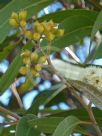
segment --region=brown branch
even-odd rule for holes
[[[66,10],[67,9],[69,8],[69,5],[67,1],[65,0],[59,0],[59,1],[63,6]]]
[[[23,105],[19,95],[16,88],[16,84],[14,83],[11,85],[11,89],[17,101],[20,108],[23,108]]]
[[[8,110],[1,106],[0,107],[0,112],[2,112],[13,117],[18,120],[21,119],[19,118],[21,117],[16,114]]]

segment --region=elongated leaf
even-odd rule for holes
[[[76,126],[77,126],[82,123],[81,122],[81,121],[77,118],[73,116],[70,116],[66,118],[61,122],[60,123],[57,127],[53,135],[54,136],[61,136],[59,135],[63,136],[67,136],[65,135],[70,136],[70,133],[71,135]]]
[[[3,49],[4,50],[0,52],[0,60],[2,60],[8,56],[10,52],[10,50],[11,52],[13,48],[14,50],[15,46],[14,45],[10,45],[6,47]]]
[[[9,68],[6,72],[1,78],[0,81],[0,96],[6,89],[10,88],[9,87],[15,79],[18,74],[19,70],[20,66],[21,68],[22,62],[20,55],[17,55],[13,61]]]
[[[59,123],[60,122],[65,118],[61,117],[49,117],[51,118],[46,118],[36,119],[29,121],[29,125],[32,127],[37,126],[37,129],[45,133],[53,133],[56,127]]]
[[[88,18],[92,20],[90,21],[93,21],[94,22],[98,14],[97,12],[90,10],[76,9],[72,9],[74,10],[67,9],[69,10],[62,11],[58,11],[54,13],[51,13],[42,17],[38,18],[39,21],[41,21],[53,19],[53,21],[58,22],[56,23],[61,23],[62,22],[69,17],[76,16],[83,16]]]
[[[97,17],[93,26],[93,28],[91,34],[91,39],[95,38],[94,37],[94,36],[98,30],[102,29],[102,12],[101,10]]]
[[[33,15],[38,13],[39,10],[40,12],[40,10],[48,5],[54,1],[52,0],[48,0],[50,1],[44,0],[37,1],[37,0],[32,1],[34,0],[31,1],[27,0],[23,1],[19,0],[16,0],[12,1],[0,11],[0,19],[1,17],[0,21],[1,27],[0,25],[0,30],[2,33],[0,35],[0,42],[1,42],[5,39],[9,32],[11,28],[8,22],[9,19],[12,12],[15,11],[19,11],[20,9],[24,9],[28,10],[28,12],[29,16],[27,17],[31,17]]]
[[[88,121],[89,119],[88,113],[84,110],[86,109],[79,108],[77,109],[75,109],[63,111],[59,111],[56,113],[52,113],[48,112],[49,116],[54,117],[64,117],[71,116],[72,115],[77,117],[81,120]],[[102,110],[101,110],[97,108],[92,108],[95,118],[99,126],[102,128]]]
[[[98,59],[102,58],[102,41],[99,46],[96,50],[94,57],[94,59]]]
[[[40,132],[35,130],[36,129],[31,129],[33,128],[29,127],[28,121],[34,119],[38,118],[37,117],[31,114],[27,115],[21,118],[18,124],[17,123],[16,131],[16,135],[14,136],[32,136],[33,133],[35,136],[39,136],[40,134]]]
[[[63,121],[64,117],[45,117],[43,118],[31,120],[29,121],[29,125],[34,128],[36,125],[36,129],[39,130],[44,133],[51,134],[55,131],[56,127],[58,126],[61,121]],[[80,132],[82,134],[86,134],[87,136],[88,132],[87,131],[82,129],[82,128],[78,126],[75,130],[74,128],[74,132]]]
[[[55,40],[52,44],[54,46],[61,48],[63,48],[69,45],[79,42],[86,36],[90,35],[93,24],[93,20],[92,22],[88,17],[82,16],[76,15],[78,16],[73,16],[65,19],[65,20],[61,22],[60,27],[64,29],[65,31],[65,32],[64,36]]]

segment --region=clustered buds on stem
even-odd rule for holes
[[[64,35],[64,30],[62,29],[58,29],[58,25],[51,20],[49,21],[42,21],[44,22],[35,21],[35,22],[30,25],[32,25],[32,29],[30,29],[30,30],[26,28],[27,22],[27,11],[23,10],[22,9],[19,13],[13,12],[9,21],[10,25],[16,28],[19,28],[20,27],[22,32],[24,36],[30,40],[38,41],[42,38],[43,40],[44,38],[48,41],[46,42],[51,42],[56,38],[60,37]]]
[[[25,65],[21,67],[19,72],[21,73],[19,74],[26,75],[27,71],[27,69],[28,67],[30,71],[33,76],[36,76],[39,72],[40,70],[41,72],[42,64],[46,61],[46,57],[44,56],[39,57],[37,53],[36,52],[32,52],[32,53],[28,50],[26,50],[22,52],[21,57],[22,55],[23,65]]]
[[[14,27],[15,28],[21,29],[20,30],[21,32],[28,40],[33,41],[33,44],[39,43],[41,39],[46,39],[46,41],[51,44],[52,41],[56,38],[62,37],[64,35],[64,31],[63,29],[59,29],[57,24],[52,21],[53,20],[40,22],[39,21],[35,21],[35,22],[30,24],[31,28],[30,29],[26,26],[28,25],[27,18],[27,11],[23,10],[22,9],[19,13],[13,12],[11,16],[9,21],[10,25]],[[42,56],[39,58],[37,53],[36,52],[32,52],[32,54],[29,50],[25,50],[21,55],[22,55],[23,63],[25,65],[20,68],[20,72],[23,76],[24,75],[27,73],[27,69],[28,67],[30,68],[30,72],[31,72],[33,76],[36,76],[39,71],[41,70],[41,66],[46,60],[46,53],[45,56]],[[41,49],[38,47],[37,47],[37,48]]]
[[[23,10],[22,9],[19,13],[13,12],[9,21],[10,25],[17,28],[18,27],[25,27],[26,25],[26,23],[27,11]]]

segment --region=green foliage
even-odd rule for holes
[[[21,68],[22,62],[20,55],[17,55],[13,61],[9,68],[6,72],[1,78],[0,81],[0,94],[2,94],[5,90],[9,88],[12,83],[15,79],[18,74],[19,70],[20,66]]]
[[[70,116],[66,118],[61,122],[60,123],[57,127],[53,135],[53,136],[57,136],[61,135],[62,136],[66,136],[66,135],[70,136],[70,133],[71,135],[76,126],[82,123],[79,119],[73,116]]]
[[[29,59],[30,54],[32,55],[35,50],[40,60],[41,59],[42,56],[46,58],[47,62],[41,65],[43,71],[39,70],[36,77],[30,73],[30,68],[35,68],[35,64],[39,61],[38,59],[30,59],[29,65],[25,63],[27,70],[27,74],[25,74],[26,81],[15,89],[16,93],[14,92],[15,97],[11,95],[10,103],[7,107],[2,110],[0,105],[0,115],[4,117],[4,122],[0,124],[0,136],[38,136],[42,135],[51,136],[70,136],[71,134],[78,133],[85,135],[98,135],[96,134],[102,127],[102,91],[97,89],[91,85],[86,81],[86,83],[79,81],[79,77],[75,80],[77,73],[84,69],[87,65],[72,63],[73,61],[69,58],[70,63],[61,63],[61,61],[59,65],[54,65],[53,60],[50,63],[49,56],[52,52],[54,53],[58,52],[63,49],[67,46],[73,45],[73,53],[74,59],[75,57],[74,51],[78,48],[74,45],[80,45],[80,42],[83,41],[84,37],[89,36],[92,42],[94,41],[97,45],[97,37],[95,40],[95,34],[99,31],[101,36],[102,22],[102,11],[99,11],[101,6],[98,2],[91,2],[87,1],[86,5],[89,10],[83,9],[68,9],[59,11],[45,15],[41,17],[37,17],[39,11],[40,11],[55,1],[56,0],[27,0],[23,1],[19,0],[12,0],[4,3],[0,3],[0,56],[0,62],[7,58],[10,63],[8,69],[5,73],[1,74],[0,81],[0,96],[17,80],[21,77],[19,70],[23,65],[21,56],[24,55],[25,50],[28,50],[29,55],[24,57]],[[19,13],[20,10],[27,10],[28,16],[26,22],[34,26],[29,31],[33,33],[37,31],[34,22],[38,20],[40,25],[44,24],[44,20],[46,25],[44,29],[43,32],[39,31],[40,35],[39,38],[28,38],[25,34],[28,30],[26,27],[21,27],[21,25],[18,25],[18,29],[12,29],[8,22],[13,11]],[[16,98],[19,105],[22,101],[18,100],[27,94],[27,93],[33,89],[38,89],[38,84],[34,84],[37,76],[41,76],[42,80],[47,79],[51,81],[53,85],[50,89],[47,89],[42,92],[38,91],[37,95],[32,102],[31,106],[27,110],[21,107],[16,109],[15,110],[16,104],[14,99]],[[99,46],[89,54],[89,61],[100,58],[102,57],[102,40]],[[96,108],[92,108],[92,112],[90,105],[84,104],[83,96],[89,100],[97,106]],[[81,8],[79,1],[71,0],[66,0],[70,6],[71,3],[76,7]],[[62,102],[67,105],[68,109],[63,111],[59,105]],[[50,30],[48,27],[49,22],[53,22],[54,26]],[[58,36],[58,31],[55,31],[60,27],[60,33],[62,37]],[[58,110],[53,110],[51,106],[56,106]],[[58,75],[59,79],[54,78],[54,75]],[[50,35],[51,40],[49,40],[49,32],[54,35]],[[58,53],[55,57],[60,58]],[[71,70],[72,74],[67,75]],[[66,66],[70,64],[70,69]],[[6,123],[9,127],[4,127]],[[13,112],[9,111],[10,107]],[[95,121],[92,120],[94,115]],[[18,23],[21,21],[19,17]],[[92,117],[90,119],[90,111]],[[16,115],[20,119],[16,119]],[[48,40],[45,39],[48,35]],[[70,107],[75,108],[70,110]],[[74,97],[76,93],[77,97]],[[64,35],[62,34],[65,31]],[[72,90],[75,89],[75,91]],[[43,107],[43,109],[40,108]]]

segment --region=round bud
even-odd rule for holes
[[[31,60],[32,62],[38,59],[38,54],[35,52],[34,51],[31,55]]]
[[[37,73],[34,68],[30,68],[32,69],[30,70],[32,75],[35,76],[36,76]]]
[[[25,75],[26,73],[26,67],[21,67],[19,71],[20,74]]]
[[[25,20],[27,16],[27,11],[23,10],[19,12],[19,19],[21,20]]]
[[[51,19],[48,23],[48,24],[50,27],[54,27],[55,25],[53,21]]]
[[[30,65],[30,58],[26,57],[24,57],[23,60],[23,64],[28,65]]]
[[[23,27],[27,26],[26,25],[26,21],[25,20],[21,20],[20,22],[20,26]]]
[[[45,30],[47,26],[47,25],[45,21],[40,24],[42,25]]]
[[[34,33],[33,35],[33,39],[36,41],[38,41],[40,38],[40,34],[38,33]]]
[[[46,61],[46,57],[45,56],[41,56],[43,57],[40,57],[39,62],[40,63],[42,64],[43,63]]]
[[[25,35],[28,39],[32,39],[33,36],[31,31],[27,31],[26,30]]]
[[[36,25],[35,29],[37,32],[41,34],[42,32],[43,34],[44,28],[41,24],[37,26]]]
[[[24,57],[30,57],[30,51],[28,50],[26,50],[22,52],[21,56]]]
[[[16,12],[12,12],[11,17],[12,19],[16,19],[17,21],[18,18],[18,14]]]
[[[64,34],[64,29],[60,29],[58,30],[57,31],[56,36],[59,37],[63,36]]]
[[[39,21],[35,21],[34,23],[34,27],[39,26],[40,25]]]
[[[50,42],[53,40],[54,40],[55,37],[54,34],[53,34],[49,32],[48,33],[47,32],[45,36],[47,41]]]
[[[40,64],[36,64],[35,66],[35,70],[39,72],[41,69],[41,65]]]
[[[14,27],[18,27],[19,25],[16,21],[15,19],[10,19],[9,22],[10,25]]]

